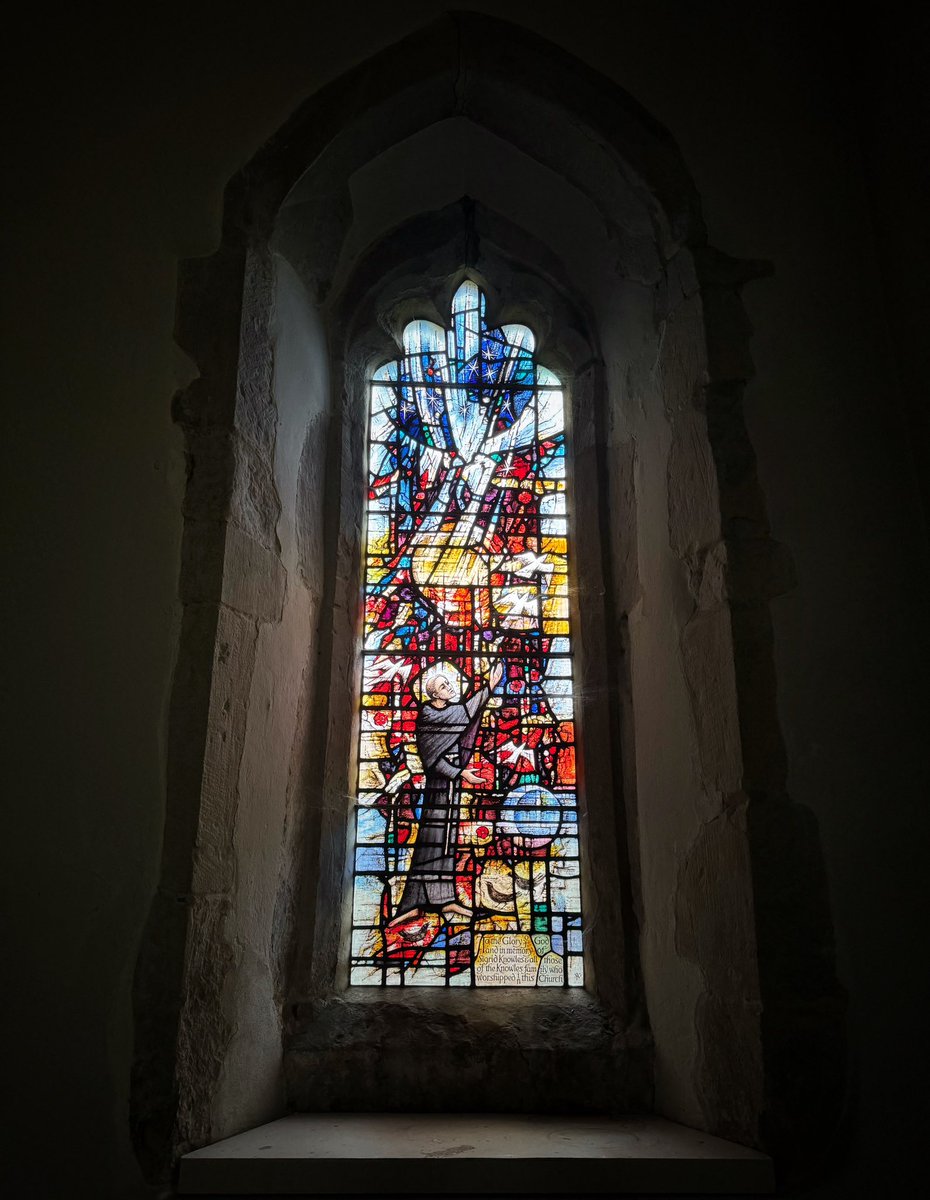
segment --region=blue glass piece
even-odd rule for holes
[[[359,843],[374,842],[383,837],[386,824],[384,817],[379,810],[365,806],[360,806],[357,810],[357,839]]]
[[[374,371],[373,377],[375,381],[392,381],[398,379],[399,364],[397,360],[393,360]]]
[[[384,850],[376,847],[359,846],[356,850],[356,872],[361,873],[378,873],[386,870]]]

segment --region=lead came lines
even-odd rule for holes
[[[558,380],[533,360],[534,336],[525,326],[486,327],[484,296],[468,281],[453,298],[451,330],[415,321],[404,330],[404,358],[378,371],[372,383],[363,670],[350,979],[353,984],[393,986],[580,986],[583,981],[582,939],[567,578],[566,477],[562,397]]]

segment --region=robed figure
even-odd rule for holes
[[[456,870],[461,781],[473,785],[482,783],[481,777],[467,768],[483,712],[503,671],[498,664],[491,672],[488,683],[477,690],[464,702],[457,701],[455,689],[446,675],[439,670],[426,679],[424,690],[429,698],[418,714],[415,732],[418,754],[423,766],[425,785],[416,839],[394,922],[415,912],[438,911],[448,916],[471,917],[471,910],[459,903],[456,891]]]

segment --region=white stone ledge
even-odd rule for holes
[[[294,1114],[183,1156],[178,1189],[182,1195],[458,1194],[519,1193],[762,1194],[774,1191],[773,1162],[764,1154],[656,1117],[619,1118],[468,1114]]]

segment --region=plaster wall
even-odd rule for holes
[[[24,1121],[15,1131],[12,1177],[46,1195],[145,1195],[128,1136],[132,969],[157,876],[163,818],[167,700],[179,623],[176,599],[185,464],[167,400],[192,374],[172,335],[177,260],[216,248],[224,183],[306,94],[423,19],[423,5],[367,6],[346,35],[343,12],[284,5],[275,25],[188,9],[183,26],[151,11],[122,12],[113,23],[76,10],[19,35],[17,117],[7,161],[8,394],[4,476],[18,511],[9,552],[8,757],[3,783],[18,829],[3,876],[17,978],[7,1059]],[[819,821],[826,853],[843,978],[849,992],[859,1082],[855,1139],[841,1148],[827,1191],[847,1196],[916,1183],[919,1109],[900,1097],[920,1094],[922,1002],[914,985],[914,949],[922,936],[926,763],[921,747],[926,697],[923,603],[926,562],[912,450],[902,413],[897,371],[911,371],[918,343],[901,339],[890,352],[881,327],[896,327],[895,278],[914,285],[927,248],[915,231],[901,248],[897,179],[913,196],[922,118],[912,104],[888,141],[882,122],[864,130],[867,166],[879,163],[885,228],[877,258],[859,140],[861,111],[875,112],[850,81],[873,78],[895,14],[874,13],[866,38],[797,4],[584,6],[569,23],[563,5],[512,3],[493,7],[559,42],[626,87],[675,134],[698,185],[713,241],[735,255],[773,259],[777,275],[747,289],[757,376],[747,392],[747,414],[774,530],[794,554],[798,584],[774,604],[774,641],[791,792]],[[70,1109],[53,1148],[31,1115],[47,1108],[50,1078]],[[895,27],[895,62],[917,61],[920,40]],[[882,63],[887,96],[897,95],[898,72]],[[800,963],[799,986],[817,964]]]

